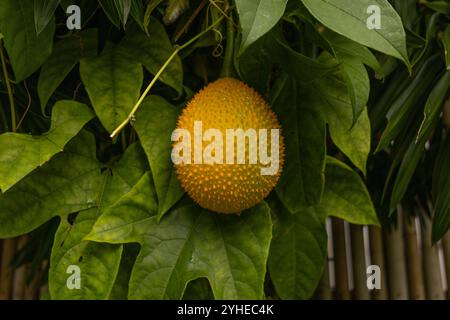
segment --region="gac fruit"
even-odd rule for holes
[[[172,136],[173,146],[172,155],[178,180],[191,198],[203,208],[222,213],[239,213],[261,202],[277,184],[282,169],[284,158],[284,142],[279,121],[270,107],[256,91],[240,81],[232,78],[222,78],[210,84],[196,94],[183,110],[178,119],[177,128]]]

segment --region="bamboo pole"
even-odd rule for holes
[[[371,263],[380,267],[381,273],[380,275],[381,279],[381,288],[378,290],[372,290],[372,299],[377,300],[388,300],[388,291],[387,272],[385,258],[383,240],[382,230],[378,227],[374,226],[369,226],[369,235],[370,249]]]
[[[10,264],[14,256],[16,248],[16,241],[15,237],[10,239],[4,239],[3,242],[2,258],[1,262],[2,268],[1,266],[0,283],[0,300],[7,300],[11,299],[13,274],[10,268]]]
[[[369,300],[370,296],[369,291],[367,287],[367,274],[366,276],[367,268],[365,258],[365,253],[364,238],[363,227],[358,225],[350,225],[351,246],[352,252],[353,277],[354,281],[354,290],[353,295],[354,299],[361,300]]]
[[[443,237],[442,242],[443,249],[445,262],[445,267],[447,282],[447,299],[450,300],[450,232],[447,232],[445,236]]]
[[[407,274],[405,255],[405,250],[403,240],[403,227],[402,210],[397,210],[397,227],[392,226],[384,231],[386,254],[387,269],[389,284],[389,289],[390,299],[397,300],[405,300],[409,298]]]
[[[410,216],[405,210],[404,219],[404,227],[405,249],[408,273],[408,279],[410,298],[416,300],[421,300],[425,299],[425,289],[423,275],[423,270],[421,257],[421,253],[419,247],[416,228],[415,221],[414,217]]]
[[[13,281],[13,290],[12,299],[15,300],[20,300],[24,299],[24,296],[26,284],[26,265],[21,265],[21,266],[17,268],[14,272]],[[23,248],[27,242],[27,236],[21,236],[18,240],[17,249],[19,250]]]
[[[334,250],[335,274],[336,287],[335,296],[337,300],[350,300],[350,294],[348,282],[348,272],[347,259],[345,239],[345,229],[344,222],[341,220],[336,218],[332,218],[332,227]]]
[[[426,214],[423,215],[422,223],[423,237],[422,241],[423,251],[423,263],[424,267],[425,283],[426,293],[427,299],[434,300],[443,300],[445,299],[441,274],[439,258],[439,254],[437,245],[433,245],[431,239],[432,228],[430,220]]]

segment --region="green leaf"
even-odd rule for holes
[[[282,35],[280,29],[275,29],[269,33],[266,44],[266,50],[268,50],[272,62],[279,64],[282,69],[299,83],[311,83],[311,82],[321,78],[334,71],[338,68],[338,63],[330,59],[324,60],[312,59],[292,49]]]
[[[143,24],[144,26],[144,30],[148,35],[149,33],[149,25],[150,21],[152,18],[152,12],[164,1],[162,0],[149,0],[148,5],[147,3],[146,9],[144,15],[144,20]]]
[[[130,26],[125,37],[120,45],[124,48],[131,61],[138,61],[151,73],[155,75],[167,60],[174,50],[163,25],[157,19],[152,18],[149,23],[147,35],[136,27]],[[183,72],[181,60],[177,55],[167,67],[165,71],[160,75],[159,80],[176,90],[178,94],[181,94],[183,89]]]
[[[338,78],[334,77],[328,77],[316,82],[311,92],[313,92],[311,102],[316,110],[322,112],[329,126],[330,135],[333,141],[338,147],[352,162],[356,166],[365,174],[366,172],[366,163],[370,148],[371,135],[370,124],[366,108],[364,108],[361,114],[352,127],[353,119],[352,105],[344,82]]]
[[[296,90],[296,82],[287,80],[282,84],[282,88],[278,96],[271,103],[274,110],[277,114],[284,132],[285,144],[285,162],[282,174],[279,182],[276,188],[276,192],[285,206],[292,212],[297,212],[303,207],[310,206],[319,202],[322,194],[324,182],[325,161],[326,149],[326,124],[323,118],[318,111],[313,109],[307,97],[297,95]]]
[[[53,19],[42,32],[38,36],[34,26],[34,6],[33,1],[27,0],[2,0],[0,3],[0,31],[3,35],[4,44],[10,60],[15,76],[15,80],[19,82],[25,79],[32,74],[41,66],[51,53],[52,49],[55,26]]]
[[[331,34],[330,39],[335,51],[335,55],[340,64],[341,75],[345,82],[351,99],[353,111],[353,124],[354,124],[368,103],[370,90],[370,83],[368,73],[364,66],[366,64],[372,67],[376,72],[380,72],[381,68],[377,60],[369,50],[357,43],[337,34]]]
[[[289,213],[281,204],[276,204],[270,207],[275,215],[273,237],[271,244],[268,264],[271,278],[274,284],[278,296],[282,299],[309,299],[312,295],[318,284],[323,272],[323,268],[327,259],[327,234],[324,222],[319,221],[313,209],[304,209],[294,214]]]
[[[52,299],[108,299],[115,281],[121,259],[122,246],[84,241],[84,237],[89,233],[101,212],[131,190],[148,169],[144,154],[138,143],[128,147],[120,161],[112,167],[111,171],[105,171],[103,175],[103,182],[98,192],[97,208],[93,208],[79,213],[74,222],[69,222],[70,217],[63,217],[55,237],[50,263],[49,280],[49,287]],[[67,286],[68,275],[66,271],[69,265],[75,265],[80,266],[82,283],[80,290],[70,290]]]
[[[112,243],[137,242],[141,243],[141,250],[135,264],[130,281],[129,299],[181,299],[189,281],[203,277],[208,279],[216,299],[261,299],[263,295],[263,285],[271,235],[271,221],[268,206],[264,203],[245,212],[241,216],[221,215],[205,210],[191,203],[186,204],[172,211],[158,223],[158,219],[146,211],[144,198],[136,202],[136,197],[123,197],[120,203],[113,207],[100,218],[87,238],[93,241],[99,241]],[[140,194],[148,194],[146,190]]]
[[[376,150],[376,152],[387,148],[403,129],[407,128],[411,123],[412,119],[411,115],[416,114],[418,108],[422,107],[421,101],[428,92],[442,66],[440,61],[440,57],[436,54],[428,58],[418,71],[413,80],[406,89],[401,92],[401,93],[392,104],[387,114],[388,124],[384,131]]]
[[[339,53],[348,55],[357,58],[364,64],[372,69],[377,73],[381,73],[381,66],[379,62],[372,52],[366,47],[356,42],[349,39],[338,34],[333,32],[327,31],[325,33],[326,37],[331,44],[334,50]]]
[[[443,107],[445,100],[448,96],[449,91],[450,87],[450,70],[447,70],[437,83],[431,92],[427,100],[424,111],[424,118],[420,128],[418,134],[417,140],[421,139],[436,123],[436,121],[439,117]]]
[[[115,245],[82,241],[85,235],[89,232],[97,217],[98,213],[98,209],[94,208],[79,213],[73,225],[69,223],[67,218],[62,219],[54,240],[54,244],[51,257],[49,275],[49,287],[51,299],[64,300],[101,299],[107,299],[112,289],[119,267],[122,249],[122,245]],[[80,268],[81,285],[79,290],[68,289],[67,283],[70,273],[67,273],[68,267],[74,265]]]
[[[343,53],[337,52],[338,59],[341,63],[341,72],[351,99],[353,114],[353,121],[357,121],[358,118],[365,109],[369,99],[370,87],[370,83],[367,71],[361,61],[357,58]]]
[[[435,1],[437,0],[431,1],[423,0],[419,0],[419,3],[424,5],[431,9],[441,13],[446,14],[450,13],[450,3],[446,1],[440,0],[442,1]]]
[[[446,66],[447,70],[450,70],[450,26],[447,26],[444,33],[442,38],[442,42],[444,47],[445,54]]]
[[[39,95],[42,112],[45,115],[45,108],[50,97],[79,61],[84,57],[93,57],[97,55],[97,29],[88,29],[75,35],[64,38],[55,44],[52,54],[43,65],[38,80],[38,95]]]
[[[441,149],[436,159],[433,177],[433,194],[435,199],[434,206],[434,211],[432,231],[432,240],[434,244],[446,234],[450,227],[450,171],[449,167],[450,159],[450,134],[447,132],[446,138],[441,147]]]
[[[143,31],[144,29],[144,7],[142,1],[133,1],[132,0],[130,13],[134,20],[139,26]]]
[[[149,161],[154,181],[159,204],[158,209],[158,216],[161,217],[181,198],[184,192],[176,176],[171,157],[171,135],[176,126],[176,122],[178,117],[178,110],[161,97],[157,96],[151,96],[145,99],[136,115],[136,120],[135,127],[145,152]]]
[[[327,161],[325,185],[325,189],[320,206],[328,215],[336,216],[354,224],[363,224],[380,225],[371,199],[366,187],[359,175],[346,165],[336,159],[328,157]]]
[[[116,0],[98,0],[99,3],[103,10],[103,11],[113,25],[120,29],[122,16],[121,15],[117,9],[116,4]]]
[[[235,1],[239,17],[240,23],[242,30],[242,40],[239,51],[241,54],[254,42],[273,28],[282,16],[286,7],[287,0],[256,0],[252,1],[244,0],[237,0]]]
[[[418,165],[425,153],[425,147],[426,143],[430,138],[435,128],[439,121],[439,116],[441,112],[444,101],[447,96],[450,86],[450,72],[446,72],[437,82],[431,92],[425,91],[427,95],[429,95],[425,105],[424,118],[419,128],[418,119],[414,121],[411,126],[405,127],[394,145],[395,156],[388,175],[383,193],[384,199],[392,175],[400,163],[393,188],[392,188],[389,207],[389,213],[393,213],[405,194],[409,186]],[[407,119],[411,117],[408,111],[401,110],[397,113]],[[436,67],[435,65],[430,66],[424,65],[424,69],[434,68],[441,67],[439,62]],[[412,83],[423,81],[423,77],[415,79]],[[397,120],[397,115],[394,115],[390,122],[395,123],[393,120]],[[388,127],[392,130],[387,134],[392,134],[394,126]],[[422,102],[419,100],[419,104],[416,108],[422,107]],[[431,79],[435,78],[436,74],[430,74]],[[431,85],[429,84],[421,90],[426,90]],[[397,126],[403,125],[400,121]],[[418,103],[416,100],[411,103]],[[420,72],[417,76],[420,77]],[[415,96],[418,93],[414,92]]]
[[[403,60],[409,69],[410,64],[406,47],[406,36],[401,19],[397,13],[387,0],[361,0],[357,1],[351,0],[301,0],[313,16],[327,27],[332,30],[361,44]],[[373,13],[366,13],[371,5],[376,5],[380,9],[381,29],[369,29],[367,21]]]
[[[34,18],[36,31],[38,35],[43,31],[51,20],[59,4],[60,0],[48,0],[44,1],[40,0],[34,0]]]
[[[107,131],[112,132],[121,122],[125,120],[139,97],[143,79],[143,71],[140,63],[129,60],[128,55],[122,47],[109,44],[98,57],[82,59],[80,65],[80,75],[95,111],[100,120]]]
[[[131,10],[132,2],[136,2],[136,0],[114,0],[114,3],[115,5],[121,21],[122,23],[123,28],[125,28],[126,23]]]
[[[59,101],[53,108],[51,128],[48,132],[40,136],[33,136],[28,134],[6,133],[0,135],[0,147],[3,151],[0,155],[0,188],[4,193],[33,170],[47,162],[56,154],[63,151],[64,147],[82,128],[87,122],[93,118],[93,112],[86,105],[73,101]]]
[[[272,64],[270,55],[267,49],[268,41],[268,34],[260,38],[250,46],[243,54],[238,57],[235,57],[238,72],[242,80],[257,91],[262,94],[266,92],[269,80],[272,70]]]
[[[0,238],[6,238],[24,234],[33,230],[56,215],[63,215],[87,209],[96,205],[98,192],[102,180],[100,171],[101,167],[96,158],[95,141],[92,135],[83,131],[69,143],[63,152],[55,156],[43,166],[38,168],[5,193],[0,196]]]

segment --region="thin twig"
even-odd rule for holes
[[[189,18],[185,25],[177,32],[174,38],[175,43],[182,35],[182,34],[186,32],[189,27],[201,11],[208,2],[210,0],[203,0],[193,13]]]

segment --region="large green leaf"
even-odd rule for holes
[[[372,52],[366,47],[358,43],[340,35],[336,33],[327,30],[325,33],[326,38],[331,44],[336,53],[337,52],[351,56],[357,58],[364,64],[374,70],[378,74],[382,73],[381,66],[379,62]]]
[[[358,58],[342,53],[338,52],[337,55],[341,65],[342,74],[351,98],[354,122],[356,121],[360,115],[365,109],[369,99],[370,87],[370,83],[367,71],[362,62]]]
[[[41,66],[51,53],[55,28],[55,24],[53,19],[38,36],[34,26],[34,3],[30,0],[2,0],[0,3],[0,33],[3,33],[5,48],[8,53],[15,76],[17,82],[22,81],[33,73]]]
[[[301,208],[317,204],[320,200],[324,183],[325,160],[326,150],[326,124],[319,112],[311,108],[311,103],[306,96],[301,96],[296,93],[296,82],[285,79],[280,92],[272,102],[273,109],[277,114],[284,132],[285,144],[285,162],[282,175],[276,189],[276,191],[284,205],[292,212],[298,212]]]
[[[64,38],[55,44],[52,54],[43,65],[39,76],[37,89],[43,113],[45,113],[45,108],[50,97],[69,73],[80,60],[82,57],[93,57],[97,55],[97,29],[87,29],[75,35]]]
[[[319,60],[310,58],[296,51],[289,46],[287,41],[284,38],[279,28],[275,28],[272,32],[270,32],[267,38],[265,48],[269,52],[271,61],[279,65],[282,69],[299,83],[310,83],[325,76],[338,68],[338,62],[331,59],[327,59]]]
[[[338,62],[330,59],[324,60],[313,59],[296,51],[289,46],[288,42],[284,37],[280,28],[274,28],[273,30],[259,39],[242,54],[236,61],[240,75],[243,80],[261,93],[265,92],[270,81],[270,77],[272,73],[274,63],[282,68],[291,78],[296,80],[300,84],[310,83],[334,71],[338,70],[339,66]]]
[[[346,156],[365,174],[366,170],[366,163],[370,148],[371,135],[370,124],[366,108],[364,108],[361,114],[353,125],[353,119],[352,104],[345,84],[340,78],[334,77],[326,77],[316,82],[311,89],[313,93],[311,102],[318,111],[322,112],[329,125],[330,134],[333,141]]]
[[[121,44],[132,61],[138,61],[151,73],[155,75],[167,60],[174,50],[163,25],[156,18],[151,18],[149,22],[148,31],[148,35],[136,26],[130,26],[127,31],[126,35]],[[160,76],[159,80],[175,89],[181,95],[183,88],[183,71],[180,57],[177,55],[171,62]]]
[[[60,0],[44,0],[46,1],[38,0],[34,0],[34,16],[35,26],[37,34],[40,34],[46,27],[53,17],[54,13],[60,2]]]
[[[327,27],[336,32],[366,46],[403,60],[408,67],[410,64],[406,47],[406,36],[401,19],[395,10],[387,0],[301,0],[314,17],[316,18]],[[369,7],[375,5],[380,9],[381,29],[369,29],[367,21],[372,14],[367,12]]]
[[[55,236],[50,263],[49,278],[49,287],[51,298],[59,300],[102,299],[108,298],[115,280],[119,267],[122,249],[122,245],[115,245],[83,241],[84,236],[90,231],[99,213],[97,207],[80,212],[75,221],[71,224],[66,217],[62,219],[57,232]],[[67,285],[67,281],[70,275],[67,272],[69,266],[78,266],[80,269],[81,284],[79,289],[70,289]]]
[[[317,286],[322,275],[327,256],[327,236],[325,223],[319,220],[313,208],[308,208],[292,214],[285,209],[281,204],[276,203],[271,206],[272,212],[275,213],[273,237],[271,244],[268,264],[271,278],[274,284],[278,296],[283,299],[309,299],[312,295]]]
[[[336,34],[329,37],[334,49],[337,60],[340,62],[340,72],[345,82],[351,99],[353,111],[353,121],[356,121],[365,108],[369,99],[370,87],[369,77],[366,69],[364,63],[370,64],[372,67],[380,69],[379,63],[373,55],[367,48],[362,46],[357,43]]]
[[[266,92],[269,81],[268,81],[272,71],[272,64],[270,55],[267,47],[269,35],[267,34],[260,38],[247,49],[243,54],[238,57],[235,57],[236,61],[236,66],[241,79],[247,84],[262,94]]]
[[[242,30],[242,41],[240,47],[241,54],[245,49],[275,26],[282,16],[286,7],[288,0],[256,0],[252,1],[244,0],[237,0],[235,1],[239,17],[240,23]]]
[[[52,299],[105,299],[109,297],[116,277],[121,259],[122,246],[84,241],[84,237],[89,233],[98,217],[104,209],[111,205],[130,190],[139,180],[148,168],[145,156],[139,144],[134,144],[128,148],[120,161],[109,170],[104,172],[102,185],[98,193],[97,207],[80,212],[74,221],[70,221],[70,217],[63,217],[55,237],[50,263],[49,280],[49,288]],[[76,265],[80,267],[82,284],[80,290],[70,290],[66,284],[68,276],[66,271],[69,265]]]
[[[45,163],[49,160],[56,154],[63,151],[64,147],[82,128],[87,122],[93,118],[94,114],[86,105],[73,101],[60,101],[53,107],[51,128],[48,132],[40,136],[33,136],[28,134],[6,133],[0,135],[0,148],[2,151],[0,154],[0,190],[5,192],[32,171]]]
[[[87,239],[95,241],[114,243],[137,242],[141,243],[141,250],[135,264],[130,281],[129,299],[181,299],[189,281],[206,276],[210,283],[216,299],[261,299],[263,295],[263,285],[271,235],[271,223],[268,205],[263,203],[239,216],[220,215],[198,207],[190,202],[179,207],[168,214],[158,223],[157,217],[151,215],[155,213],[156,205],[150,205],[148,182],[131,190],[132,195],[123,197],[119,203],[112,207],[100,217]]]
[[[98,57],[82,59],[80,65],[80,74],[95,111],[103,125],[111,133],[121,122],[125,120],[139,97],[143,79],[143,71],[140,63],[129,60],[128,55],[122,47],[109,44]]]
[[[94,137],[88,133],[83,131],[69,143],[63,152],[55,156],[43,166],[38,168],[6,192],[0,196],[0,238],[12,237],[30,232],[51,218],[58,215],[64,215],[82,210],[88,209],[96,205],[97,197],[102,180],[100,171],[102,167],[96,158],[95,143]]]
[[[432,238],[433,242],[435,243],[447,233],[450,227],[450,169],[449,165],[450,161],[450,135],[447,131],[447,135],[437,158],[433,174],[433,192],[435,200],[433,221]]]
[[[178,117],[178,110],[161,97],[157,96],[151,96],[145,99],[136,115],[136,119],[135,128],[138,134],[144,150],[149,161],[154,181],[159,204],[158,215],[160,217],[170,209],[182,196],[184,192],[176,176],[171,157],[171,135],[176,126],[176,122]]]
[[[359,175],[346,165],[339,161],[333,158],[328,158],[326,172],[325,187],[320,207],[326,214],[338,217],[355,224],[367,224],[380,225],[368,191]]]

